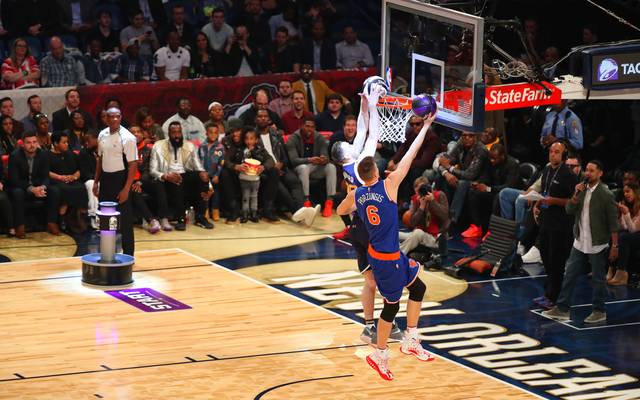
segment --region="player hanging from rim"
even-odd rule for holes
[[[358,187],[362,186],[363,182],[357,174],[357,167],[361,160],[367,157],[374,157],[379,137],[379,120],[376,107],[379,97],[387,93],[387,88],[377,83],[371,83],[368,88],[365,82],[361,103],[360,112],[358,116],[356,135],[352,144],[343,141],[337,142],[332,146],[331,156],[334,161],[342,165],[344,178],[347,185],[347,192],[353,191]],[[364,313],[365,325],[360,337],[362,341],[368,344],[376,343],[376,330],[374,316],[374,307],[376,284],[367,259],[367,250],[369,243],[369,237],[365,226],[357,213],[353,213],[351,221],[348,215],[343,216],[347,221],[352,244],[357,256],[358,267],[365,280],[362,291],[361,298]],[[402,340],[402,331],[394,324],[390,337],[395,340]],[[374,77],[383,82],[382,78]],[[370,81],[373,76],[364,82]]]
[[[423,142],[427,131],[435,119],[436,112],[425,118],[425,124],[408,150],[399,163],[396,170],[390,173],[386,179],[380,180],[379,172],[373,157],[367,155],[358,165],[357,172],[364,185],[349,193],[337,209],[338,214],[343,215],[357,210],[360,217],[365,223],[369,237],[368,260],[378,288],[384,299],[384,306],[378,322],[377,331],[377,349],[366,358],[368,364],[378,372],[383,379],[392,381],[393,375],[389,369],[388,362],[390,356],[387,344],[393,321],[399,309],[399,302],[404,288],[408,288],[409,296],[407,307],[407,327],[401,347],[401,352],[408,355],[413,355],[421,361],[430,361],[435,358],[421,346],[417,329],[419,316],[426,287],[418,276],[421,265],[405,256],[399,249],[397,195],[400,184],[407,174],[411,164]]]

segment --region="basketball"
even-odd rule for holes
[[[416,96],[412,99],[412,110],[415,115],[421,117],[435,113],[437,109],[437,103],[433,97],[425,94],[421,94]]]
[[[411,216],[411,212],[412,211],[408,210],[404,212],[402,218],[402,223],[405,227],[409,228],[411,227],[410,220]]]
[[[370,95],[371,85],[375,83],[379,85],[385,89],[385,93],[382,94],[383,96],[390,92],[389,87],[386,81],[382,77],[378,76],[372,76],[368,78],[367,78],[363,83],[362,93],[366,95]]]

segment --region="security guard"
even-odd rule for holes
[[[541,144],[545,149],[560,138],[570,143],[574,150],[581,150],[583,147],[583,130],[580,118],[572,111],[567,107],[567,100],[562,100],[560,104],[551,106],[553,110],[546,115],[541,134]]]
[[[134,256],[133,214],[129,196],[130,191],[137,169],[137,154],[136,139],[134,135],[121,125],[121,111],[114,107],[107,110],[107,127],[100,132],[98,139],[98,155],[93,190],[94,194],[98,197],[100,202],[105,201],[114,201],[119,203],[118,209],[121,214],[120,228],[122,237],[122,247],[123,253]]]

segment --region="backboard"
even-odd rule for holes
[[[392,92],[412,97],[418,94],[425,93],[435,96],[439,109],[436,122],[457,129],[463,130],[482,131],[484,123],[484,87],[482,71],[482,55],[484,31],[484,22],[482,18],[414,0],[383,0],[382,27],[382,72],[390,66],[392,73]]]

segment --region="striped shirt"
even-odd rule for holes
[[[55,59],[52,55],[48,55],[43,58],[40,65],[41,75],[43,86],[53,87],[76,86],[80,84],[80,72],[77,63],[78,63],[73,57],[66,55],[61,60]]]

